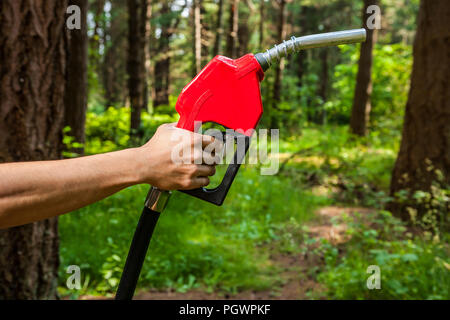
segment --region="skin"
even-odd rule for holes
[[[160,126],[150,142],[139,148],[134,148],[110,153],[65,160],[12,163],[0,164],[0,229],[8,228],[38,221],[73,211],[103,199],[127,187],[138,184],[150,184],[163,190],[186,190],[206,186],[210,182],[208,177],[215,174],[215,165],[218,161],[214,156],[203,151],[206,146],[216,144],[217,150],[221,148],[220,144],[211,137],[176,128],[173,123]],[[182,157],[182,163],[172,161],[173,148],[181,146],[185,150],[192,150]],[[174,141],[174,134],[181,138]],[[207,163],[213,165],[199,164],[194,163]]]

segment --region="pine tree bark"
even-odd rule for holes
[[[230,6],[229,29],[227,37],[226,50],[226,55],[231,58],[237,58],[238,31],[239,23],[239,0],[231,0]]]
[[[65,100],[64,127],[70,127],[68,134],[74,138],[74,142],[85,144],[85,125],[87,105],[87,98],[88,90],[87,85],[88,77],[87,70],[88,48],[87,22],[88,0],[69,0],[69,5],[76,5],[80,7],[81,11],[81,30],[72,30],[68,33],[69,37],[67,59],[67,77],[65,93]],[[72,148],[69,151],[82,155],[84,154],[84,147]]]
[[[65,15],[68,2],[64,0],[56,1],[31,1],[1,0],[0,6],[0,162],[26,161],[56,159],[61,158],[62,144],[62,132],[64,116],[64,97],[66,73],[66,36]],[[59,244],[57,218],[9,229],[0,230],[0,299],[53,299],[57,297],[57,274],[59,262],[58,249]]]
[[[366,42],[362,43],[360,49],[360,57],[358,65],[358,72],[356,82],[352,111],[350,122],[350,128],[351,132],[357,135],[362,136],[366,135],[367,131],[367,127],[370,119],[371,103],[370,99],[372,91],[372,86],[371,73],[373,56],[372,55],[373,48],[376,42],[377,34],[377,29],[368,29],[366,23],[370,15],[366,11],[368,6],[377,4],[379,0],[364,0],[363,13],[362,12],[363,20],[363,27],[365,27],[367,32],[367,38]]]
[[[398,191],[403,190],[409,191],[409,201],[397,201],[389,204],[388,209],[396,215],[405,219],[409,219],[409,215],[406,209],[409,206],[418,209],[418,216],[421,216],[426,208],[422,208],[416,205],[410,197],[415,190],[429,191],[433,181],[448,186],[450,182],[450,82],[449,78],[450,70],[450,29],[448,25],[450,18],[450,1],[444,0],[426,1],[422,0],[419,8],[417,31],[413,49],[413,68],[411,78],[411,84],[405,113],[401,144],[393,172],[391,183],[391,196],[395,196]],[[436,169],[441,171],[443,178],[441,182],[437,179]]]

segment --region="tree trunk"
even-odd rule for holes
[[[366,42],[362,43],[360,49],[360,57],[358,65],[358,70],[350,123],[351,132],[362,137],[366,134],[370,116],[371,104],[370,98],[372,91],[371,71],[372,65],[372,54],[373,48],[376,42],[377,34],[377,29],[368,29],[366,23],[370,15],[366,13],[366,8],[370,5],[377,4],[379,0],[364,0],[363,13],[363,25],[366,29],[367,33],[367,38]]]
[[[66,68],[66,29],[65,24],[67,1],[31,1],[1,0],[0,5],[0,119],[0,162],[26,161],[56,159],[61,158]],[[57,297],[57,274],[59,262],[57,217],[44,221],[0,231],[0,299],[53,299]]]
[[[237,56],[240,57],[248,53],[248,46],[250,39],[250,32],[248,24],[248,18],[250,17],[244,17],[239,25],[238,30],[238,52]]]
[[[259,40],[260,50],[263,50],[264,48],[264,26],[265,8],[265,2],[266,1],[262,0],[260,2],[260,8],[259,6],[260,11],[259,30]]]
[[[159,53],[164,53],[164,58],[158,61],[156,61],[154,69],[153,102],[153,107],[155,108],[161,105],[169,105],[169,77],[170,65],[169,48],[164,48],[164,51]]]
[[[282,75],[285,65],[285,60],[286,59],[282,58],[279,63],[275,65],[275,76],[273,89],[272,104],[272,109],[278,109],[278,104],[281,100],[281,87]],[[279,16],[277,28],[277,44],[282,42],[285,39],[286,35],[285,27],[287,14],[286,9],[286,0],[281,0],[278,2],[279,8]],[[271,127],[277,127],[277,123],[274,123],[275,119],[274,117],[271,117]]]
[[[87,105],[87,98],[88,90],[87,85],[88,77],[87,70],[88,48],[87,22],[88,0],[69,0],[69,5],[76,5],[80,7],[81,11],[81,30],[70,30],[69,35],[67,61],[67,79],[65,93],[65,100],[64,127],[70,127],[68,134],[74,138],[74,142],[85,144],[85,125]],[[80,155],[84,155],[84,147],[76,147],[69,150]]]
[[[194,42],[194,76],[199,73],[201,69],[202,51],[202,35],[201,12],[201,0],[193,0],[193,10]]]
[[[169,105],[169,94],[168,89],[169,85],[168,81],[170,68],[170,57],[169,53],[170,49],[169,45],[170,31],[169,31],[171,23],[168,16],[170,13],[170,7],[167,2],[163,2],[159,14],[161,17],[166,17],[161,23],[161,34],[158,40],[158,44],[156,50],[157,55],[154,70],[154,82],[152,95],[153,97],[153,108],[156,108],[161,105]]]
[[[128,95],[126,75],[127,75],[127,50],[123,49],[127,47],[127,11],[125,0],[116,0],[110,3],[111,5],[110,14],[112,18],[109,25],[105,26],[103,34],[104,54],[104,60],[102,66],[102,75],[104,91],[105,103],[106,108],[112,106],[119,104],[123,104]]]
[[[298,81],[298,87],[302,87],[303,83],[303,77],[305,73],[305,70],[307,65],[306,60],[307,58],[306,51],[302,50],[301,51],[297,53],[297,57],[298,69],[297,73]]]
[[[211,28],[209,20],[207,18],[207,11],[205,6],[205,2],[202,0],[200,2],[200,13],[201,35],[201,67],[205,66],[211,59],[210,55],[211,51],[211,47],[213,47],[212,38]]]
[[[144,102],[143,70],[145,70],[145,64],[143,64],[145,54],[142,45],[143,41],[141,31],[141,25],[145,22],[141,20],[140,9],[140,0],[127,0],[128,11],[129,15],[128,22],[128,57],[127,61],[128,71],[128,86],[130,101],[131,112],[130,127],[130,137],[137,137],[140,125],[141,113]],[[145,4],[145,10],[147,10],[147,4]]]
[[[103,15],[105,3],[105,0],[97,0],[91,5],[94,9],[94,14],[93,18],[94,22],[93,34],[89,41],[90,48],[89,55],[89,64],[93,66],[96,73],[99,74],[101,73],[100,38],[101,33],[100,31],[104,26]]]
[[[159,15],[165,17],[161,21],[161,28],[160,26],[161,34],[158,41],[158,45],[155,49],[158,55],[157,56],[154,69],[154,82],[152,94],[153,100],[153,109],[161,105],[169,105],[170,63],[170,39],[172,35],[176,30],[181,19],[181,14],[187,3],[186,1],[173,22],[171,18],[173,14],[170,9],[171,8],[171,4],[164,0]]]
[[[325,104],[327,100],[328,85],[329,81],[328,62],[328,48],[322,48],[319,56],[321,63],[321,73],[319,89],[318,95],[321,97],[322,103],[322,108],[318,114],[317,122],[323,125],[327,124],[326,123],[326,117],[327,117],[326,113]]]
[[[227,37],[226,51],[226,55],[231,58],[237,58],[237,45],[238,41],[239,13],[239,0],[231,0],[230,8],[229,27],[229,31]]]
[[[448,186],[449,182],[450,156],[450,84],[449,76],[450,72],[450,47],[448,42],[450,38],[450,30],[447,25],[450,18],[450,2],[446,0],[437,0],[433,1],[421,1],[418,18],[418,26],[413,51],[413,67],[411,79],[411,85],[405,113],[401,144],[391,181],[391,196],[395,196],[398,191],[403,190],[409,191],[409,200],[405,201],[392,202],[388,207],[394,214],[405,219],[409,218],[407,207],[415,208],[419,217],[424,214],[427,209],[422,206],[415,204],[411,196],[415,190],[429,191],[433,182]],[[437,177],[436,169],[442,173],[441,182]]]
[[[216,35],[213,52],[213,56],[220,54],[221,50],[221,45],[223,30],[223,6],[224,0],[219,0],[218,7],[219,5],[216,23]]]
[[[90,40],[91,41],[91,45],[94,50],[98,55],[99,51],[100,37],[101,32],[100,31],[103,26],[103,21],[102,17],[104,10],[105,2],[107,1],[103,0],[95,0],[92,5],[94,9],[94,14],[93,18],[94,22],[93,35]]]
[[[144,111],[148,110],[148,104],[149,100],[148,95],[148,79],[150,67],[150,53],[149,42],[151,27],[150,22],[152,11],[151,0],[141,0],[140,7],[141,5],[141,23],[140,27],[141,41],[141,66],[144,66],[141,70],[142,74],[143,98],[143,103],[142,108]]]

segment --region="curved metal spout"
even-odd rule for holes
[[[294,36],[289,40],[277,45],[263,53],[257,53],[255,56],[265,72],[275,61],[279,61],[283,57],[285,57],[290,54],[301,50],[315,48],[345,44],[349,44],[363,42],[366,40],[366,30],[362,28],[361,29],[357,29],[326,33],[297,37]]]

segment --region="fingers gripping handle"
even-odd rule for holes
[[[219,206],[221,206],[223,203],[232,184],[241,164],[242,164],[248,151],[250,143],[250,137],[241,134],[237,134],[231,135],[226,135],[226,139],[233,139],[236,144],[237,141],[237,147],[232,161],[229,165],[222,181],[218,187],[212,189],[204,188],[200,188],[192,190],[182,191],[182,192]],[[240,140],[244,143],[240,143],[239,139]]]

